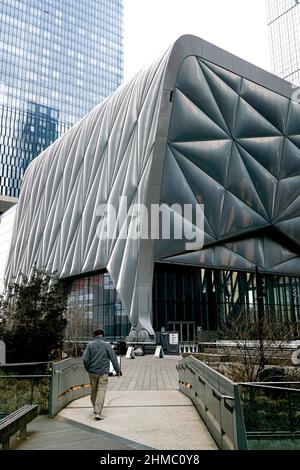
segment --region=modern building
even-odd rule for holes
[[[3,291],[4,287],[4,282],[5,268],[8,260],[8,256],[13,232],[13,225],[15,216],[16,208],[15,204],[8,209],[3,212],[5,213],[0,214],[0,261],[1,259],[0,266],[0,295]]]
[[[258,315],[259,300],[263,302],[263,313],[274,322],[297,324],[300,312],[300,104],[292,99],[293,89],[291,84],[195,36],[183,36],[156,62],[120,88],[108,99],[93,110],[31,163],[26,173],[16,214],[16,221],[6,275],[7,281],[17,279],[21,271],[28,275],[34,264],[49,271],[56,270],[70,287],[70,303],[85,310],[89,333],[97,326],[103,327],[109,336],[124,337],[130,331],[131,340],[153,340],[162,329],[180,331],[180,341],[193,341],[198,327],[206,331],[217,331],[229,316],[243,314],[254,317]],[[136,237],[136,232],[149,234],[148,218],[136,213],[136,203],[144,204],[150,214],[152,208],[164,204],[163,220],[170,217],[170,239],[151,231],[151,236]],[[184,222],[193,226],[196,235],[203,228],[194,214],[187,215],[182,209],[187,205],[195,208],[204,203],[204,247],[187,246],[188,236],[176,237],[178,226]],[[124,217],[124,201],[127,197],[129,217]]]
[[[123,81],[123,0],[0,0],[0,193],[0,212],[4,212],[18,197],[24,172],[31,161],[76,122],[84,116],[96,105],[112,93]]]
[[[299,0],[266,0],[271,54],[272,66],[273,73],[283,78],[288,80],[296,85],[300,86],[300,7]]]

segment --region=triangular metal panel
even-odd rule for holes
[[[206,79],[215,98],[226,123],[228,128],[230,129],[231,134],[233,134],[235,129],[239,99],[239,95],[213,72],[202,62],[201,66]]]
[[[296,217],[296,218],[291,219],[277,223],[274,224],[274,227],[278,230],[285,234],[289,238],[294,241],[297,245],[299,245],[300,235],[300,217]]]
[[[300,135],[289,135],[288,137],[292,142],[293,143],[299,148],[300,148]]]
[[[286,123],[288,115],[289,105],[289,99],[255,83],[246,79],[243,79],[241,94],[242,98],[252,107],[281,132],[285,132]]]
[[[282,179],[300,175],[300,149],[295,145],[287,138],[286,138],[284,142],[282,162],[281,163],[280,178]]]
[[[170,207],[174,204],[179,204],[183,208],[183,204],[190,204],[192,205],[197,204],[197,200],[193,192],[189,186],[172,152],[168,146],[165,157],[164,175],[161,192],[161,203],[168,204]]]
[[[276,222],[280,221],[281,220],[285,220],[293,218],[300,216],[300,195],[282,212],[281,212],[276,220]]]
[[[201,170],[178,152],[173,150],[177,163],[178,163],[185,178],[197,199],[198,203],[204,205],[204,214],[213,230],[213,232],[218,237],[219,232],[220,218],[222,211],[225,194],[225,189]]]
[[[216,180],[220,184],[224,186],[226,181],[232,148],[232,140],[217,140],[215,141],[182,142],[171,143],[171,147],[177,150],[195,165],[212,178]]]
[[[275,218],[276,220],[281,217],[281,214],[299,197],[300,193],[300,175],[290,178],[279,181],[278,185],[278,189],[276,197],[275,214]]]
[[[199,134],[202,140],[220,140],[228,138],[228,134],[224,131],[180,91],[176,89],[174,100],[171,125],[169,133],[169,141],[173,142],[190,141],[199,141]]]
[[[255,187],[250,177],[236,146],[237,145],[233,145],[232,152],[226,185],[226,189],[236,196],[248,206],[256,212],[266,219],[268,219],[268,216],[263,205],[262,204],[258,195]]]
[[[222,215],[221,219],[220,234],[222,238],[235,235],[235,236],[249,232],[267,226],[268,222],[240,200],[230,193],[226,192]]]
[[[256,160],[265,168],[276,177],[278,178],[279,175],[281,162],[283,153],[284,137],[282,136],[280,137],[263,137],[248,139],[239,139],[237,140],[240,146],[244,149]]]
[[[204,75],[197,59],[191,56],[184,61],[179,72],[176,86],[182,93],[217,124],[222,129],[229,134],[229,130],[212,93],[210,88],[207,83]]]
[[[281,132],[277,129],[266,119],[252,107],[242,98],[240,98],[239,105],[238,113],[235,132],[235,137],[239,139],[243,138],[264,137],[281,136]]]
[[[240,76],[233,73],[213,63],[203,59],[197,59],[201,62],[199,63],[204,63],[207,67],[221,79],[230,87],[237,93],[240,94],[241,87],[242,83],[242,79]]]
[[[299,254],[298,256],[293,259],[292,259],[281,264],[277,265],[270,269],[271,273],[273,270],[275,273],[279,273],[292,275],[293,274],[298,277],[299,275]]]
[[[300,135],[300,103],[294,101],[290,101],[290,104],[288,116],[286,128],[286,133],[288,136],[291,135]]]
[[[215,264],[214,255],[214,248],[209,249],[204,249],[200,251],[187,253],[180,255],[172,257],[165,258],[165,261],[167,261],[178,264],[192,265],[199,266],[197,265],[212,266]]]
[[[266,269],[270,269],[281,264],[293,259],[298,255],[289,248],[284,246],[278,241],[272,238],[266,236],[264,239],[264,247],[265,263]]]
[[[249,175],[254,185],[262,203],[267,212],[269,219],[272,220],[275,202],[276,193],[278,182],[278,180],[270,173],[247,152],[239,145],[238,146],[239,155],[240,154],[247,169]]]
[[[244,258],[238,254],[232,251],[224,246],[215,246],[215,263],[216,267],[234,269],[251,270],[255,269],[255,265]]]
[[[265,266],[264,252],[263,239],[260,237],[252,237],[247,239],[237,240],[233,241],[224,243],[224,245],[232,251],[239,254],[244,258],[253,263],[259,266]]]

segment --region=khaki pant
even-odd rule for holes
[[[102,412],[105,398],[108,382],[108,376],[106,375],[101,375],[93,373],[89,373],[90,380],[91,384],[91,401],[93,405],[95,413],[97,414],[101,414]]]

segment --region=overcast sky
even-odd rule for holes
[[[162,55],[173,42],[180,36],[184,34],[192,34],[203,38],[265,69],[270,70],[270,63],[267,22],[265,0],[130,0],[124,0],[125,71],[125,81],[132,76],[147,64],[151,64],[158,56]]]

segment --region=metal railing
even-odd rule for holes
[[[267,383],[240,383],[240,392],[244,415],[245,425],[248,438],[252,439],[256,437],[262,438],[271,436],[274,438],[285,437],[289,437],[293,439],[298,438],[300,443],[300,382],[295,382]]]
[[[22,406],[28,404],[37,404],[39,407],[39,413],[48,413],[51,373],[51,363],[46,362],[40,363],[36,362],[34,363],[1,364],[0,369],[0,418],[5,416],[10,413],[15,411]]]
[[[247,449],[247,439],[239,393],[239,386],[192,356],[188,356],[179,362],[178,368],[179,374],[179,383],[180,391],[187,395],[191,399],[195,405],[199,414],[221,450],[243,450]]]
[[[35,404],[39,405],[39,413],[47,413],[51,416],[55,416],[59,411],[72,401],[78,398],[88,395],[90,391],[89,377],[84,368],[83,363],[81,358],[70,358],[59,362],[27,363],[9,364],[1,365],[0,370],[0,418],[16,410],[22,406],[28,404]]]
[[[74,400],[90,394],[90,385],[89,376],[85,369],[81,358],[69,358],[53,364],[52,369],[49,409],[49,415],[53,417],[62,409]]]

